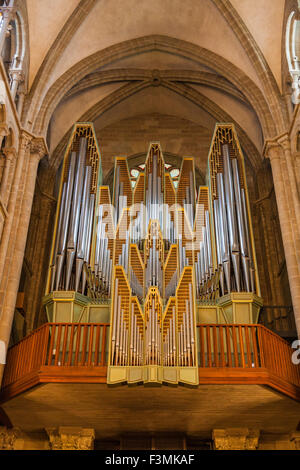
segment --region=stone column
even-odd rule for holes
[[[276,198],[284,248],[290,287],[298,336],[300,337],[300,264],[297,258],[297,250],[299,247],[299,233],[294,210],[293,203],[290,199],[289,190],[289,179],[285,167],[285,159],[279,144],[267,145],[266,151],[271,163]]]
[[[299,192],[299,188],[297,187],[296,170],[296,163],[292,159],[291,147],[290,142],[288,135],[286,135],[279,139],[278,142],[282,148],[284,152],[285,159],[284,159],[286,163],[287,171],[289,178],[289,184],[287,189],[289,190],[291,197],[290,204],[292,203],[294,207],[294,211],[296,215],[295,220],[296,218],[296,224],[298,228],[298,234],[300,234],[300,203]],[[300,241],[300,235],[299,236]]]
[[[26,132],[23,132],[20,139],[19,149],[18,154],[15,173],[9,203],[7,208],[8,216],[6,220],[3,232],[1,239],[0,248],[0,279],[2,283],[4,265],[5,265],[6,256],[10,239],[11,232],[13,221],[16,226],[18,219],[15,218],[15,208],[17,200],[20,190],[22,178],[26,177],[24,173],[25,165],[25,157],[27,150],[27,148],[30,143],[32,136]]]
[[[7,205],[9,198],[9,194],[11,186],[12,181],[12,174],[13,172],[11,171],[16,158],[16,152],[15,148],[11,147],[12,148],[5,148],[4,147],[3,152],[6,158],[5,159],[5,165],[0,187],[0,197],[5,207]]]
[[[50,445],[50,450],[93,450],[94,446],[95,433],[93,429],[77,427],[62,426],[57,428],[47,428],[46,431],[49,437]]]
[[[6,349],[9,342],[15,306],[19,284],[22,266],[31,211],[36,179],[38,164],[41,158],[46,152],[45,144],[43,139],[34,139],[31,143],[30,152],[23,195],[21,203],[21,210],[18,222],[15,229],[15,238],[12,242],[8,256],[7,254],[8,270],[7,280],[5,281],[4,299],[0,317],[0,341],[4,342]],[[2,379],[4,366],[0,364],[0,379]],[[1,289],[3,285],[1,282]]]
[[[11,78],[11,95],[13,100],[15,100],[19,85],[24,79],[24,75],[21,69],[10,69],[9,73]]]
[[[5,159],[3,153],[2,144],[5,136],[6,137],[9,133],[9,131],[6,125],[7,124],[2,123],[1,125],[0,123],[0,147],[2,151],[0,155],[0,181],[2,178],[5,165]]]
[[[260,431],[256,429],[240,428],[229,428],[227,429],[214,429],[212,433],[212,437],[214,445],[214,450],[256,450],[258,446]]]
[[[297,185],[298,188],[300,188],[300,151],[298,151],[293,153],[293,157],[295,161],[295,170]]]
[[[24,85],[19,88],[18,94],[17,111],[20,118],[21,119],[22,112],[24,103],[25,97],[26,94],[24,89]]]
[[[12,5],[13,5],[14,1],[10,0],[9,5],[10,6],[5,6],[1,7],[1,11],[3,16],[3,19],[0,31],[0,52],[3,52],[2,51],[6,36],[8,27],[10,22],[13,17],[15,10]]]
[[[31,269],[32,274],[25,284],[26,310],[26,316],[27,334],[33,329],[39,326],[40,313],[42,312],[41,300],[45,293],[45,286],[49,265],[49,259],[51,247],[52,232],[51,227],[53,226],[56,204],[56,200],[52,195],[55,182],[55,169],[41,163],[38,176],[29,230],[25,255]]]

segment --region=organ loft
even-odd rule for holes
[[[116,450],[163,450],[300,450],[300,225],[300,2],[296,0],[150,0],[0,0],[0,450]]]
[[[222,352],[222,362],[232,360],[231,347],[235,347],[235,365],[239,367],[241,348],[246,347],[248,367],[252,367],[253,339],[247,325],[256,323],[262,302],[257,271],[255,251],[243,156],[234,126],[230,124],[216,124],[208,159],[207,186],[196,187],[194,161],[192,157],[184,158],[176,181],[172,178],[159,143],[151,143],[145,160],[135,180],[131,178],[126,157],[116,157],[112,188],[102,185],[101,157],[92,124],[76,123],[64,159],[56,217],[46,295],[44,301],[49,322],[71,322],[56,332],[53,327],[51,341],[55,357],[49,359],[60,364],[86,362],[85,351],[77,344],[89,344],[88,361],[92,366],[100,352],[108,361],[107,383],[182,384],[199,385],[198,365],[206,365],[211,350],[215,360],[218,348],[226,346]],[[108,318],[111,324],[106,339],[103,330],[101,347],[90,328],[80,326],[81,322],[105,322]],[[197,337],[197,324],[216,323],[223,325],[217,332],[216,327],[202,327],[201,332],[206,337]],[[246,324],[230,331],[226,324]],[[73,323],[78,324],[75,332]]]

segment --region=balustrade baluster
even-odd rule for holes
[[[215,367],[219,367],[219,356],[217,336],[217,328],[215,325],[211,328],[213,328],[213,340],[214,358],[214,363]]]
[[[54,342],[55,338],[56,330],[56,326],[55,324],[51,324],[51,328],[50,337],[51,337],[50,342],[48,358],[48,361],[47,365],[50,366],[52,365],[53,351]]]
[[[67,365],[69,366],[72,364],[73,354],[74,335],[75,333],[75,325],[73,324],[71,325],[70,338],[69,347],[68,356],[68,360]]]
[[[102,367],[105,363],[105,359],[106,345],[106,325],[105,325],[103,326],[102,327],[102,337],[101,354],[101,360],[100,364]]]
[[[76,335],[76,347],[75,352],[74,365],[78,366],[78,359],[80,347],[81,337],[81,325],[79,324],[78,323],[77,328],[75,333]]]
[[[247,326],[244,327],[244,332],[246,341],[247,359],[247,367],[252,367],[252,356],[250,340],[249,335],[249,327]]]
[[[242,329],[243,327],[239,325],[238,327],[238,331],[239,339],[240,348],[241,364],[244,369],[245,367],[245,357],[244,346],[243,331]]]
[[[206,366],[205,359],[205,350],[204,333],[204,327],[200,325],[200,340],[199,344],[200,348],[200,365],[201,367],[205,367]]]
[[[236,336],[237,328],[236,326],[232,326],[232,331],[233,343],[234,355],[235,367],[239,367],[239,360],[238,351],[237,340]]]
[[[206,331],[207,347],[207,359],[208,367],[212,367],[212,357],[211,344],[210,327],[211,326],[207,326],[205,327]]]
[[[54,361],[55,366],[59,365],[60,351],[60,347],[62,331],[62,324],[59,324],[58,326],[58,330],[56,342],[55,355],[55,363]]]
[[[232,356],[231,345],[230,330],[228,326],[225,326],[226,341],[227,353],[227,358],[228,366],[231,367],[232,367]]]
[[[102,329],[102,334],[104,334],[103,326],[97,325],[96,330],[96,338],[95,345],[94,362],[94,363],[96,367],[99,363],[99,351],[100,335]]]
[[[89,332],[89,340],[88,355],[87,364],[89,367],[92,363],[93,346],[94,336],[94,326],[93,323],[90,327]]]
[[[65,359],[67,343],[69,327],[68,324],[65,324],[64,326],[63,343],[61,359],[61,365],[65,365]]]
[[[254,367],[259,367],[258,349],[257,345],[256,328],[254,325],[252,328],[251,326],[251,331],[253,347],[254,363]]]
[[[221,367],[225,367],[226,363],[225,362],[224,343],[223,327],[222,324],[219,328],[220,345],[221,363]]]
[[[87,339],[89,332],[89,327],[86,325],[84,325],[83,328],[83,340],[82,344],[81,361],[81,365],[84,366],[86,361],[86,351]]]

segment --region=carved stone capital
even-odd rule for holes
[[[230,428],[226,429],[217,429],[213,430],[212,437],[214,442],[214,446],[216,450],[256,450],[258,446],[260,431],[256,429],[240,428]]]
[[[8,428],[0,426],[0,450],[14,450],[15,442],[19,435],[20,435],[20,431],[19,428]]]
[[[4,137],[8,135],[9,135],[9,130],[7,125],[3,123],[1,123],[0,126],[0,137]]]
[[[277,142],[266,141],[264,148],[264,154],[265,158],[267,158],[271,161],[276,159],[280,159],[281,153],[281,147],[279,143]]]
[[[43,138],[33,138],[33,139],[30,144],[30,154],[34,157],[36,157],[39,161],[46,153],[47,155],[47,149]]]
[[[1,6],[0,11],[2,12],[4,19],[8,19],[13,18],[13,17],[16,13],[16,7],[12,6],[10,6],[12,2],[10,2],[8,3],[10,4]]]
[[[287,133],[280,138],[279,137],[278,142],[285,152],[286,151],[290,151],[291,149],[290,139]]]
[[[300,431],[297,431],[290,434],[290,440],[292,449],[296,450],[300,450]]]
[[[50,445],[51,450],[92,450],[94,445],[95,433],[93,429],[84,428],[78,427],[74,427],[62,426],[57,428],[47,428],[46,431],[49,437]]]
[[[23,71],[19,69],[10,69],[9,72],[11,79],[14,80],[21,82],[23,82],[25,77]]]
[[[4,147],[2,151],[5,156],[7,160],[13,161],[16,157],[17,153],[15,148],[13,147]]]
[[[19,150],[21,151],[25,151],[29,148],[32,138],[33,138],[32,135],[25,131],[22,131],[20,138]]]

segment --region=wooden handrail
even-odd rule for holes
[[[106,363],[106,351],[108,344],[108,334],[109,323],[46,323],[31,333],[9,349],[7,355],[7,363],[4,374],[2,385],[3,388],[32,373],[40,369],[41,366],[99,366],[103,367]]]
[[[245,369],[256,368],[263,368],[275,375],[295,385],[300,386],[300,366],[292,363],[292,357],[293,351],[288,342],[283,339],[273,332],[262,325],[256,324],[244,324],[240,325],[234,324],[197,324],[199,347],[199,366],[204,368],[219,367],[241,368]]]

